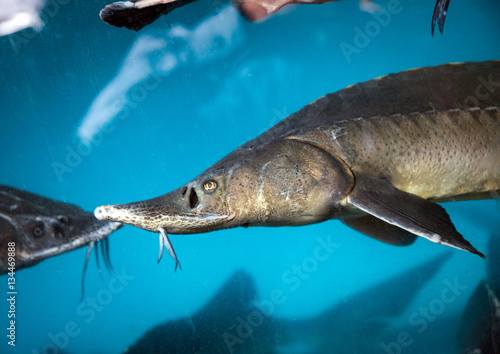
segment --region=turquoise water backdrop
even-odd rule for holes
[[[104,24],[98,14],[107,1],[51,0],[52,11],[44,15],[45,26],[40,32],[24,31],[0,39],[0,183],[71,203],[90,211],[99,205],[131,202],[159,196],[184,184],[230,152],[315,99],[355,83],[407,69],[452,62],[500,59],[500,2],[451,0],[443,35],[430,36],[430,23],[435,0],[378,2],[389,11],[376,15],[360,11],[358,1],[287,7],[263,23],[248,23],[219,1],[201,0],[170,13],[138,33]],[[110,236],[113,267],[127,280],[109,298],[103,295],[113,279],[105,270],[101,281],[93,256],[87,270],[85,302],[79,305],[81,274],[87,248],[57,256],[15,274],[18,293],[16,305],[16,348],[7,345],[6,335],[0,336],[0,353],[10,353],[119,353],[152,327],[167,320],[187,316],[199,310],[236,270],[245,269],[254,279],[261,298],[268,298],[275,288],[283,291],[287,300],[275,308],[275,316],[299,319],[313,316],[359,292],[451,249],[420,239],[409,247],[388,246],[352,231],[336,220],[302,227],[234,229],[199,235],[174,235],[170,237],[184,269],[174,272],[174,262],[167,256],[158,265],[158,235],[128,225]],[[414,344],[400,349],[405,353],[455,353],[454,328],[440,324],[440,320],[460,315],[477,282],[484,277],[486,262],[479,257],[453,249],[451,258],[388,330],[389,335],[379,342],[394,340],[402,328],[409,328]],[[496,200],[444,204],[458,230],[479,250],[486,253],[489,237],[500,237],[499,205]],[[445,281],[459,281],[465,288],[453,303],[447,304],[423,334],[413,330],[408,320],[411,314],[440,296]],[[309,267],[308,277],[292,289],[282,278],[296,266],[304,268],[318,244],[318,238],[336,243],[335,251],[325,260]],[[98,112],[111,121],[101,130],[96,130],[86,145],[78,129],[86,119],[99,119]],[[78,333],[56,348],[54,338],[67,331],[67,323],[76,323]],[[8,302],[2,299],[0,309],[1,328],[8,327]],[[7,298],[7,276],[0,277],[1,297]],[[405,289],[396,287],[386,291],[405,295]],[[334,352],[349,353],[351,348],[339,346]],[[92,307],[88,301],[99,296],[98,307]],[[373,349],[383,354],[382,345]],[[366,303],[374,300],[366,293]],[[221,34],[207,33],[216,28]]]

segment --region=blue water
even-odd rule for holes
[[[161,195],[189,181],[231,151],[320,96],[358,82],[407,69],[450,62],[500,59],[500,3],[494,0],[477,2],[451,0],[443,36],[430,36],[430,22],[435,0],[378,2],[383,6],[395,6],[391,16],[379,19],[360,11],[357,0],[287,8],[267,21],[256,25],[237,17],[230,40],[218,39],[200,54],[185,37],[173,35],[192,30],[225,8],[222,3],[201,0],[165,16],[139,33],[106,25],[97,16],[106,1],[59,1],[58,10],[45,17],[45,27],[39,32],[19,32],[25,37],[0,37],[0,183],[79,205],[90,212],[98,205],[137,201]],[[261,298],[268,298],[275,288],[283,291],[287,300],[275,308],[275,316],[300,319],[313,316],[369,287],[450,250],[419,238],[414,245],[402,248],[381,244],[349,229],[336,220],[320,224],[294,228],[241,228],[206,234],[170,236],[184,269],[174,273],[174,262],[167,256],[157,265],[158,235],[128,226],[110,236],[112,261],[117,272],[127,277],[118,290],[107,272],[101,281],[93,257],[87,273],[85,301],[78,307],[81,274],[86,248],[47,260],[34,267],[16,273],[18,296],[16,306],[16,347],[8,346],[5,334],[0,337],[0,353],[119,353],[149,329],[162,322],[196,313],[237,269],[245,269],[254,279]],[[372,352],[385,352],[381,344],[395,341],[402,329],[408,329],[414,342],[399,349],[404,353],[454,353],[456,329],[445,319],[458,318],[475,286],[485,273],[485,261],[474,255],[452,249],[452,257],[399,316],[375,346]],[[489,237],[499,237],[499,209],[495,200],[444,204],[458,230],[481,251],[486,252]],[[105,89],[119,91],[134,74],[138,76],[118,106],[115,119],[86,146],[77,133],[97,98]],[[421,333],[409,321],[411,314],[439,298],[446,280],[456,280],[465,287],[452,303],[447,304]],[[283,282],[283,275],[312,256],[319,239],[332,239],[338,247],[326,260],[319,262],[295,288]],[[0,307],[0,324],[6,329],[8,305],[4,299]],[[1,298],[7,298],[7,277],[0,277]],[[148,54],[132,53],[127,62],[126,57],[138,42]],[[405,296],[405,289],[395,286],[386,292]],[[350,347],[339,343],[338,353],[351,352]],[[123,71],[123,65],[132,65],[133,70]],[[92,298],[98,299],[96,307],[89,305]],[[366,293],[366,303],[376,300]],[[362,42],[359,33],[367,35]]]

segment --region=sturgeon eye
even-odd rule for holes
[[[217,190],[218,186],[217,182],[214,180],[209,180],[205,182],[204,181],[203,188],[204,192],[208,194],[214,193]]]
[[[36,238],[40,238],[44,236],[45,234],[45,225],[42,223],[40,223],[35,226],[32,231],[34,237]]]

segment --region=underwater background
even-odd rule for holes
[[[0,183],[78,205],[91,212],[99,205],[131,202],[155,197],[180,187],[227,154],[317,98],[358,82],[407,69],[452,62],[500,59],[500,3],[494,0],[474,1],[451,0],[443,35],[429,32],[435,0],[376,2],[389,10],[377,15],[360,11],[358,1],[286,7],[263,23],[249,23],[223,1],[201,0],[173,11],[137,33],[103,23],[98,12],[108,2],[91,0],[50,0],[46,6],[45,25],[40,31],[26,30],[0,39]],[[461,314],[478,282],[485,277],[487,260],[419,238],[412,246],[396,247],[376,242],[333,220],[305,227],[235,229],[195,235],[174,235],[170,237],[183,268],[175,272],[170,256],[158,263],[158,235],[128,225],[110,236],[111,260],[124,285],[117,288],[112,275],[103,270],[101,279],[93,256],[87,270],[84,301],[80,303],[82,271],[87,248],[48,259],[33,267],[16,272],[16,347],[7,345],[7,276],[0,277],[0,316],[3,332],[0,342],[0,353],[120,353],[149,330],[160,323],[196,314],[236,271],[243,269],[253,278],[259,299],[269,299],[274,290],[280,290],[283,300],[273,308],[273,316],[293,321],[313,318],[354,296],[363,295],[357,312],[375,306],[390,310],[393,299],[409,299],[402,312],[393,318],[384,315],[368,319],[384,330],[381,334],[345,338],[336,345],[317,352],[344,353],[454,353]],[[489,239],[500,236],[500,208],[497,200],[443,204],[457,228],[477,249],[487,254]],[[422,290],[410,299],[405,278],[392,282],[384,294],[364,291],[411,269],[417,269],[415,280]],[[441,255],[447,258],[441,270],[429,279],[418,273],[419,265]],[[299,345],[280,348],[278,342],[273,350],[284,353],[312,353],[306,339]],[[317,247],[327,242],[334,247],[326,258],[311,260]],[[370,327],[353,315],[338,323],[344,328]],[[443,302],[441,296],[448,284],[460,284],[452,301]],[[74,335],[64,337],[68,324],[77,328]],[[414,315],[422,308],[430,308],[431,316]],[[353,343],[367,343],[368,350],[355,349]],[[402,330],[410,336],[397,345]],[[293,272],[298,266],[306,276],[299,277]],[[94,123],[108,121],[104,128]]]

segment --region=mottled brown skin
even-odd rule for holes
[[[368,174],[388,179],[396,188],[419,196],[426,199],[442,199],[486,191],[494,191],[500,188],[500,168],[493,168],[500,165],[500,151],[499,106],[493,106],[482,109],[475,107],[467,110],[453,109],[441,112],[431,111],[424,113],[417,112],[403,115],[364,118],[308,132],[306,137],[298,135],[297,139],[325,146],[327,150],[337,155],[348,165],[355,175]]]
[[[334,218],[344,219],[346,224],[368,235],[393,244],[410,244],[416,235],[426,237],[432,241],[482,255],[457,232],[445,210],[431,201],[463,200],[492,198],[500,189],[500,60],[478,63],[449,64],[406,71],[357,84],[318,99],[228,155],[185,186],[154,199],[136,203],[99,207],[95,211],[97,218],[124,222],[150,231],[177,234],[199,233],[239,226],[263,226],[306,225]],[[215,191],[211,182],[218,184]]]

